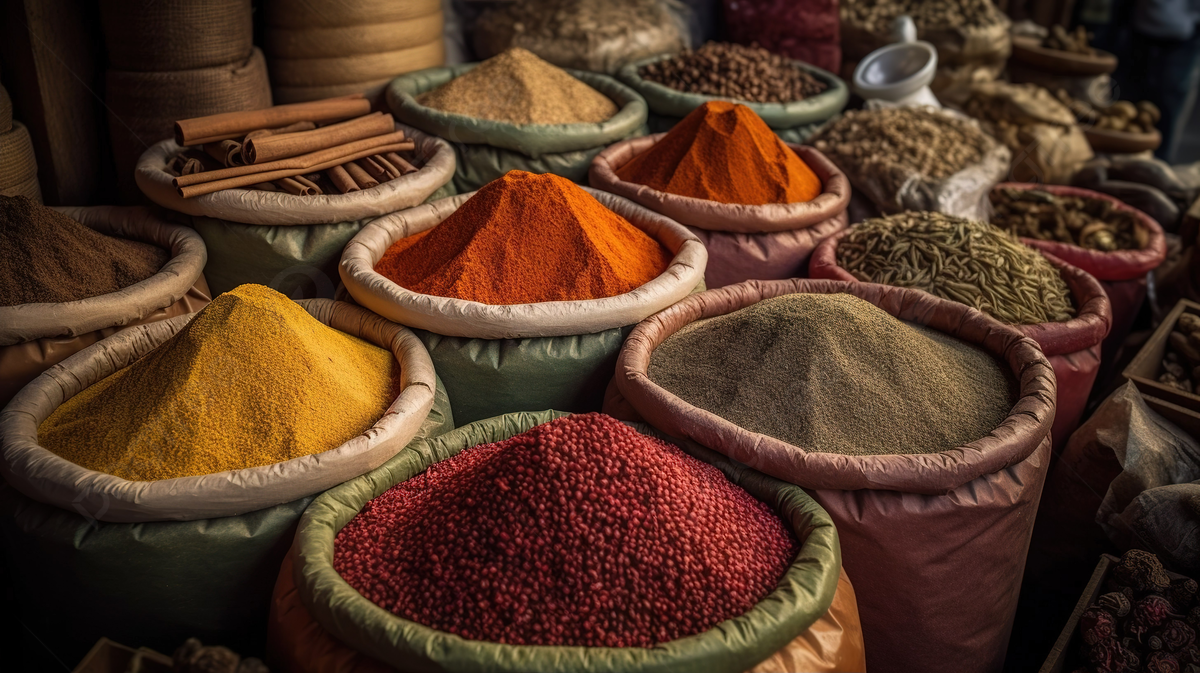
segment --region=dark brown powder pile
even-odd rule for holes
[[[670,337],[653,352],[648,373],[652,381],[691,404],[715,414],[743,428],[788,442],[809,452],[863,455],[937,453],[983,438],[1006,418],[1016,396],[1015,380],[986,351],[931,329],[902,321],[864,300],[845,294],[791,294],[767,300],[729,314],[693,323]]]
[[[167,251],[153,245],[117,238],[99,233],[61,213],[23,197],[0,197],[0,307],[34,303],[57,303],[74,301],[117,291],[146,279],[155,274],[171,258]]]
[[[539,58],[525,49],[513,48],[483,62],[475,68],[443,85],[417,97],[419,104],[443,111],[477,118],[503,121],[519,124],[601,123],[616,114],[618,108],[611,99],[559,68]]]

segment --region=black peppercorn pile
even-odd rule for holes
[[[795,66],[785,58],[754,46],[748,47],[736,44],[709,42],[696,51],[686,50],[672,58],[640,67],[639,74],[643,78],[683,92],[717,96],[758,103],[783,103],[800,100],[823,92],[828,86]]]
[[[1075,673],[1178,673],[1200,667],[1200,649],[1196,642],[1196,631],[1200,626],[1200,607],[1196,603],[1198,585],[1194,579],[1171,580],[1155,555],[1141,550],[1130,550],[1113,568],[1103,588],[1105,592],[1082,614],[1079,622],[1080,652],[1086,665]]]

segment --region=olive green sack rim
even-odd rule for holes
[[[470,63],[453,66],[426,69],[398,76],[386,88],[386,100],[396,118],[423,131],[458,143],[487,145],[510,150],[535,158],[544,154],[565,153],[607,145],[628,137],[646,124],[649,110],[646,102],[638,92],[608,75],[580,70],[564,69],[567,73],[611,99],[619,108],[615,115],[600,123],[554,124],[536,124],[522,125],[441,111],[419,104],[414,97],[444,84],[474,69],[480,63]]]
[[[726,100],[744,105],[752,110],[772,129],[779,130],[825,121],[842,110],[849,100],[849,90],[845,82],[835,74],[804,62],[792,60],[792,64],[826,84],[828,90],[801,100],[784,103],[760,103],[724,97],[684,92],[642,78],[639,73],[640,68],[653,63],[671,58],[675,54],[660,54],[627,65],[621,68],[617,74],[619,80],[639,93],[645,100],[653,114],[670,117],[682,118],[709,101]]]
[[[553,671],[659,671],[688,670],[739,673],[756,665],[810,627],[831,605],[842,564],[837,532],[829,515],[799,487],[760,473],[690,441],[679,445],[685,452],[720,469],[728,479],[781,513],[804,544],[776,589],[744,615],[728,620],[705,632],[648,648],[602,648],[506,645],[469,640],[402,619],[376,605],[348,585],[332,566],[335,535],[372,499],[397,484],[421,473],[431,464],[429,451],[449,447],[452,456],[472,446],[506,439],[542,423],[572,414],[555,411],[511,413],[463,426],[441,437],[414,442],[381,468],[320,495],[305,512],[297,529],[295,578],[302,600],[318,622],[350,647],[403,670],[548,672]],[[645,425],[632,425],[639,431],[673,441]],[[360,488],[369,485],[371,493],[364,498]],[[486,436],[473,439],[481,429]]]

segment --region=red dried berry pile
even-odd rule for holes
[[[373,602],[402,617],[464,638],[510,644],[645,647],[701,632],[744,613],[773,590],[800,548],[786,526],[771,509],[728,481],[720,471],[683,453],[677,446],[642,435],[607,415],[589,414],[559,418],[501,442],[473,447],[372,499],[337,535],[333,565],[349,584]]]

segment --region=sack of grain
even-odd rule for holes
[[[284,661],[300,661],[298,671],[377,670],[387,667],[436,667],[448,671],[487,670],[526,671],[672,670],[700,666],[708,670],[742,673],[789,644],[800,649],[795,660],[818,664],[789,670],[828,670],[829,661],[844,658],[848,670],[862,670],[852,614],[845,612],[845,622],[829,631],[832,640],[822,642],[819,656],[803,652],[794,639],[830,615],[840,579],[836,535],[821,511],[800,489],[745,469],[714,453],[689,443],[680,444],[686,453],[720,469],[727,479],[778,510],[803,546],[776,590],[746,613],[714,629],[647,648],[603,648],[505,645],[477,639],[468,640],[406,620],[379,608],[349,585],[334,568],[334,537],[372,498],[469,448],[503,440],[567,414],[547,411],[506,415],[464,426],[439,438],[424,441],[372,473],[319,497],[302,518],[296,541],[277,588],[269,643]],[[287,647],[303,642],[313,655],[305,658]],[[636,430],[650,433],[650,428],[634,426]]]
[[[107,337],[134,326],[154,323],[197,311],[209,303],[211,294],[203,273],[207,257],[204,241],[192,229],[169,223],[143,208],[100,207],[58,208],[60,212],[101,233],[154,244],[170,251],[171,258],[154,276],[117,292],[65,303],[45,303],[0,307],[0,407],[4,406],[26,385],[52,366]]]
[[[172,183],[174,176],[167,171],[168,163],[183,149],[172,139],[162,140],[147,150],[138,161],[135,176],[138,186],[146,196],[161,206],[191,215],[246,224],[279,226],[328,224],[370,218],[418,205],[451,180],[455,167],[454,151],[447,142],[398,123],[395,128],[414,141],[415,164],[419,170],[382,183],[375,187],[350,193],[301,196],[282,191],[273,192],[251,189],[228,189],[192,198],[183,198]],[[287,236],[281,232],[274,236]]]
[[[346,246],[338,270],[353,301],[383,316],[414,328],[423,340],[448,390],[460,424],[508,412],[556,406],[570,410],[598,409],[603,385],[611,375],[614,359],[630,326],[692,292],[702,281],[707,254],[697,238],[680,224],[619,197],[583,187],[602,204],[660,242],[674,255],[668,268],[655,279],[627,294],[592,300],[495,305],[416,293],[403,288],[374,270],[386,251],[397,241],[434,228],[475,194],[464,194],[379,218],[366,225]]]
[[[661,192],[648,186],[624,181],[615,172],[638,155],[648,150],[666,134],[657,134],[617,143],[599,154],[592,162],[589,176],[592,187],[622,196],[687,226],[706,246],[709,255],[704,281],[708,288],[717,288],[752,278],[767,279],[789,278],[801,275],[812,252],[822,240],[845,228],[851,191],[849,182],[843,173],[817,150],[808,146],[788,145],[821,180],[823,192],[811,201],[757,206],[729,204]]]
[[[0,532],[5,540],[20,618],[45,644],[67,660],[78,660],[103,636],[122,642],[134,642],[167,653],[191,636],[223,644],[240,652],[259,652],[265,639],[271,589],[293,538],[298,520],[315,496],[309,495],[286,503],[233,516],[185,521],[114,523],[97,520],[93,513],[69,505],[66,510],[25,497],[10,484],[0,485]],[[413,439],[435,437],[453,429],[448,400],[439,380],[431,410]],[[64,612],[58,607],[68,603],[80,608]]]
[[[216,67],[247,60],[253,47],[253,25],[251,0],[164,0],[148,3],[143,0],[107,0],[99,5],[110,69],[140,72],[191,70]]]
[[[436,68],[401,76],[392,81],[387,90],[388,104],[398,120],[450,142],[458,157],[454,184],[459,193],[472,191],[512,170],[561,175],[576,182],[585,182],[590,160],[606,146],[620,140],[646,134],[646,105],[638,94],[608,76],[580,71],[566,71],[572,76],[606,97],[617,107],[617,113],[599,123],[546,124],[527,125],[469,116],[436,109],[419,103],[416,98],[476,69],[478,62],[443,68]]]
[[[41,204],[42,198],[37,176],[38,169],[30,135],[27,128],[21,123],[11,120],[11,107],[9,107],[9,128],[0,132],[0,195],[9,196],[26,196]],[[0,98],[0,106],[8,100],[5,92]]]
[[[611,397],[605,411],[629,410],[665,434],[694,441],[760,471],[804,487],[829,512],[838,528],[844,565],[855,583],[871,671],[1000,671],[1015,611],[1033,521],[1050,457],[1050,429],[1054,414],[1055,382],[1050,364],[1031,340],[975,310],[913,290],[877,285],[816,280],[748,281],[690,297],[636,326],[621,352],[614,384],[621,394]],[[881,455],[818,452],[747,429],[681,399],[652,380],[650,370],[663,343],[675,337],[705,338],[696,321],[736,317],[736,311],[768,301],[818,301],[817,296],[828,296],[828,302],[867,308],[872,321],[909,321],[954,338],[931,335],[924,341],[978,358],[988,357],[999,376],[1011,371],[1016,402],[988,411],[1003,420],[988,434],[948,450],[914,440],[883,450],[852,449]],[[735,397],[748,407],[754,405],[751,390],[770,390],[759,406],[790,408],[792,417],[801,418],[811,403],[841,410],[835,422],[818,424],[869,443],[879,430],[870,417],[900,398],[912,405],[930,381],[912,379],[910,370],[882,372],[863,362],[866,386],[884,378],[905,392],[895,398],[839,400],[842,389],[820,381],[825,399],[807,399],[799,406],[778,387],[793,384],[759,378]],[[668,362],[675,372],[719,372],[697,378],[699,387],[733,384],[739,371],[730,359],[695,354]],[[810,339],[810,331],[844,330],[840,338],[877,339],[884,337],[849,329],[837,316],[817,317],[805,328],[788,319],[775,324],[800,343],[828,343]],[[838,352],[816,346],[810,357],[853,364],[866,351],[847,345]],[[966,395],[965,380],[949,380],[926,392],[931,396]],[[888,432],[938,433],[942,428],[890,428]],[[801,367],[783,350],[775,355],[780,366]],[[768,356],[746,349],[740,357],[766,361]],[[921,358],[915,350],[891,355]],[[887,334],[929,334],[915,329]],[[975,415],[979,410],[971,407],[958,415]],[[788,411],[773,416],[777,421],[789,418]],[[748,335],[737,338],[752,349]],[[937,413],[956,414],[937,405]]]

